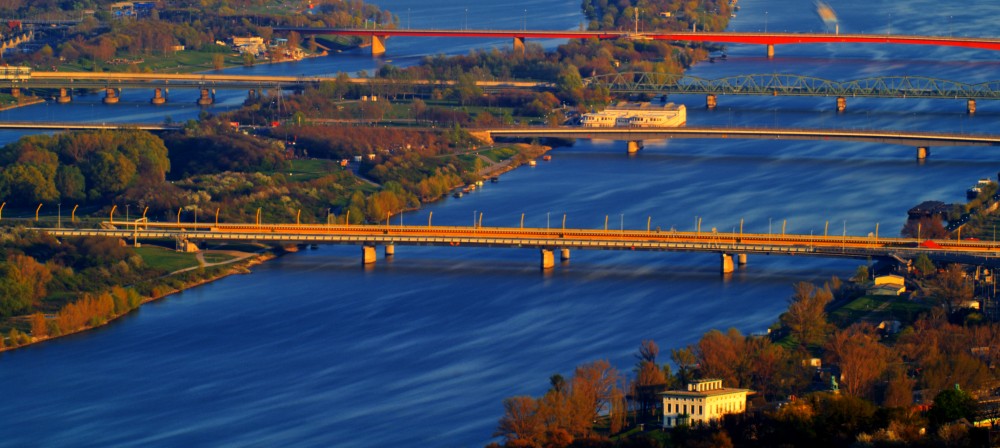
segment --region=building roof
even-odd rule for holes
[[[726,388],[721,388],[717,389],[702,391],[670,390],[670,391],[661,392],[660,395],[667,396],[671,396],[690,397],[694,398],[699,397],[706,397],[731,394],[740,393],[749,393],[750,389]]]

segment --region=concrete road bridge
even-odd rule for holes
[[[23,121],[19,122],[0,122],[0,129],[23,129],[46,130],[62,131],[83,130],[102,130],[133,129],[149,131],[163,131],[178,130],[182,128],[181,124],[129,123],[96,123],[74,122],[42,122]]]
[[[585,78],[585,84],[607,88],[611,93],[688,94],[705,94],[708,108],[716,107],[716,95],[837,96],[837,110],[844,111],[848,97],[964,99],[968,101],[968,112],[974,113],[977,99],[990,100],[1000,99],[1000,81],[971,84],[935,78],[908,76],[874,77],[848,81],[837,81],[791,74],[757,74],[708,79],[689,76],[636,72],[628,72]],[[302,90],[337,78],[316,76],[260,76],[217,74],[181,74],[58,72],[33,71],[23,67],[0,67],[0,86],[9,87],[16,97],[25,88],[59,90],[58,102],[70,102],[74,89],[105,89],[106,102],[114,103],[122,89],[152,89],[152,102],[159,104],[166,102],[169,88],[201,90],[200,103],[211,104],[216,89],[247,90],[250,96],[261,94],[267,90],[284,89]],[[402,91],[414,92],[455,86],[456,81],[386,78],[346,78],[348,83],[370,86],[377,92]],[[554,83],[533,81],[476,81],[477,86],[487,92],[507,90],[555,90]]]
[[[523,52],[525,39],[613,39],[658,40],[688,42],[702,42],[765,45],[768,58],[774,57],[776,45],[805,44],[829,44],[833,43],[917,45],[943,46],[972,48],[996,51],[1000,50],[1000,38],[953,36],[933,36],[874,34],[788,33],[744,32],[702,32],[694,31],[672,32],[590,31],[534,30],[452,30],[416,29],[381,29],[278,27],[273,30],[279,32],[297,32],[304,35],[337,35],[367,37],[371,39],[371,54],[378,55],[386,52],[386,39],[390,37],[433,37],[511,39],[515,50]]]
[[[323,82],[334,82],[336,77],[320,76],[292,76],[209,74],[122,73],[102,72],[55,72],[33,71],[24,67],[0,67],[0,85],[10,88],[13,96],[19,96],[22,89],[51,89],[59,91],[58,102],[62,103],[71,102],[74,89],[99,89],[105,91],[105,103],[111,104],[116,103],[122,89],[130,88],[149,89],[153,91],[152,104],[165,104],[170,89],[199,89],[201,93],[198,103],[204,105],[213,104],[216,89],[247,90],[250,96],[262,95],[267,90],[295,89],[302,90],[309,86],[318,86]],[[347,83],[377,87],[380,91],[392,87],[429,90],[436,88],[446,88],[456,84],[455,80],[407,80],[388,78],[347,78]],[[496,91],[512,89],[553,89],[552,84],[528,81],[477,81],[476,85],[485,91]]]
[[[362,264],[374,263],[377,257],[376,248],[382,245],[386,256],[394,255],[396,246],[437,246],[454,248],[471,247],[533,249],[539,251],[543,270],[554,267],[556,250],[564,261],[569,259],[571,250],[603,250],[719,253],[722,273],[732,272],[735,264],[746,264],[748,254],[799,256],[891,259],[904,263],[924,254],[934,261],[994,266],[1000,265],[1000,242],[936,240],[931,244],[910,238],[884,238],[877,234],[866,236],[743,233],[741,224],[739,232],[665,231],[650,227],[650,219],[645,230],[625,229],[600,229],[435,226],[278,224],[157,223],[138,221],[105,221],[100,229],[37,228],[56,237],[74,237],[91,236],[124,239],[134,242],[151,239],[172,240],[183,250],[197,250],[196,242],[254,242],[284,244],[328,244],[361,246]]]
[[[912,146],[917,147],[917,157],[921,159],[928,157],[931,146],[1000,146],[1000,135],[958,134],[930,132],[873,130],[777,128],[686,127],[646,128],[632,127],[610,128],[554,127],[496,129],[474,131],[473,135],[487,134],[491,138],[572,138],[622,140],[628,142],[628,152],[633,153],[642,148],[644,140],[683,138],[706,139],[753,139],[847,141],[870,142]]]

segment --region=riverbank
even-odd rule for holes
[[[44,103],[46,99],[34,96],[29,96],[27,97],[22,97],[16,98],[17,102],[16,104],[11,104],[0,106],[0,111],[4,111],[18,108],[37,104]],[[0,103],[4,103],[6,102],[0,97]]]
[[[204,264],[197,267],[178,270],[167,275],[150,281],[158,281],[198,269],[225,265],[225,268],[208,277],[194,279],[185,283],[179,287],[163,287],[166,285],[158,285],[153,287],[154,293],[150,296],[142,298],[134,308],[93,325],[88,324],[73,330],[64,331],[57,335],[40,337],[32,335],[26,340],[14,346],[7,346],[11,342],[4,343],[4,338],[0,337],[0,353],[27,347],[37,344],[84,332],[105,326],[140,309],[145,304],[159,300],[199,286],[207,284],[235,274],[251,274],[250,268],[272,259],[278,256],[271,252],[264,252],[256,255],[235,260],[231,263],[215,263],[210,265]],[[30,316],[23,316],[15,319],[30,319]],[[47,320],[54,317],[46,317]]]

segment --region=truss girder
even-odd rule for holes
[[[836,96],[855,97],[904,98],[943,98],[1000,99],[1000,80],[973,84],[935,78],[915,76],[897,76],[875,77],[846,81],[836,81],[813,77],[788,74],[751,74],[712,79],[672,74],[645,72],[625,72],[587,78],[585,82],[589,85],[604,87],[615,93],[711,94],[724,95]]]

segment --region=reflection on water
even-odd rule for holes
[[[567,374],[580,363],[605,357],[622,370],[630,369],[640,340],[655,339],[665,351],[694,341],[708,329],[735,327],[746,333],[764,331],[786,306],[792,283],[850,276],[860,260],[750,256],[748,265],[722,277],[717,254],[573,251],[572,260],[540,273],[538,250],[398,247],[394,258],[363,267],[357,246],[301,251],[256,267],[252,275],[230,277],[153,304],[104,329],[0,356],[0,433],[11,446],[285,445],[308,446],[482,446],[490,439],[505,396],[543,393],[551,373]],[[935,148],[924,165],[914,161],[914,148],[869,143],[682,139],[649,143],[636,157],[626,157],[624,143],[580,140],[574,146],[554,149],[552,162],[512,172],[461,199],[449,199],[404,216],[407,222],[425,222],[433,210],[435,225],[468,224],[473,212],[482,212],[484,226],[517,226],[523,212],[526,226],[543,227],[565,213],[569,227],[603,228],[606,218],[614,227],[692,230],[700,217],[703,229],[734,231],[743,219],[745,231],[798,232],[868,234],[878,225],[886,235],[901,229],[908,208],[924,200],[958,201],[971,181],[997,174],[997,154],[993,148]],[[705,111],[703,96],[671,98],[688,105],[690,125],[860,127],[992,132],[998,106],[981,101],[976,117],[966,117],[962,101],[848,99],[848,113],[834,114],[832,98],[719,97],[719,110]],[[845,80],[884,74],[916,74],[970,81],[995,76],[993,53],[948,49],[820,45],[779,47],[775,61],[764,59],[762,46],[731,46],[727,62],[700,65],[691,72],[708,79],[732,74],[790,72]],[[1000,5],[983,0],[960,6],[922,0],[907,2],[845,0],[836,4],[842,31],[880,32],[888,12],[915,34],[941,31],[924,13],[931,10],[954,16],[955,33],[989,34],[993,31],[973,16],[999,12]],[[193,93],[161,108],[147,105],[150,93],[125,91],[122,106],[102,106],[98,96],[79,97],[72,105],[37,106],[0,113],[0,119],[156,121],[169,113],[175,121],[197,116]],[[578,2],[527,1],[476,15],[470,3],[469,26],[517,27],[518,11],[530,9],[529,27],[575,28]],[[733,30],[760,29],[768,9],[771,31],[821,26],[809,1],[796,6],[774,0],[744,3]],[[466,5],[397,0],[376,2],[401,16],[445,27]],[[256,67],[249,71],[281,70],[313,74],[373,68],[376,63],[362,54],[342,54],[287,66]],[[388,44],[393,61],[415,60],[427,48],[401,40]],[[244,93],[220,91],[216,111],[238,105]],[[441,41],[440,52],[468,51],[459,47]],[[556,11],[550,21],[536,11]],[[0,133],[8,141],[25,133]]]

